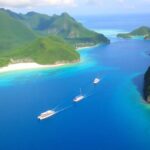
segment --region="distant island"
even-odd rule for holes
[[[121,33],[117,35],[117,37],[126,39],[135,38],[142,38],[148,40],[150,40],[150,27],[143,26],[141,27],[136,29],[129,33]]]
[[[68,63],[77,62],[80,60],[80,56],[76,49],[80,47],[93,46],[97,44],[108,44],[111,42],[103,35],[87,29],[82,24],[78,22],[67,13],[62,13],[60,16],[58,15],[49,16],[44,14],[40,14],[35,12],[30,12],[26,14],[18,14],[14,12],[2,8],[0,11],[0,57],[0,67],[6,66],[10,64],[21,63],[30,63],[28,62],[44,65],[56,64],[61,63]]]

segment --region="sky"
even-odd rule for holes
[[[53,14],[59,14],[63,12],[67,12],[74,15],[96,15],[123,14],[150,14],[150,0],[0,0],[0,7],[10,9],[17,12],[25,13],[31,11],[36,11],[41,13],[45,13],[50,15]]]

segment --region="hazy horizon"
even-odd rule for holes
[[[21,13],[26,13],[32,11],[33,11],[50,15],[55,14],[60,14],[63,12],[67,12],[72,15],[76,16],[93,15],[113,15],[140,14],[150,14],[150,8],[149,10],[150,4],[150,0],[131,0],[133,1],[125,0],[85,0],[81,1],[77,0],[19,0],[21,1],[13,0],[0,0],[0,7],[2,8],[9,9],[16,12]]]
[[[55,12],[47,13],[49,12],[44,12],[37,10],[31,10],[23,11],[19,11],[15,9],[9,8],[0,7],[0,9],[10,10],[10,11],[20,14],[24,14],[24,15],[28,13],[33,12],[41,14],[44,14],[49,16],[56,15],[61,15],[63,13],[67,13],[72,16],[75,17],[88,17],[86,16],[93,17],[98,17],[96,16],[104,17],[108,17],[115,16],[113,17],[117,16],[115,17],[120,16],[126,16],[124,17],[129,16],[133,17],[136,16],[146,16],[150,15],[150,11],[149,13],[138,13],[122,14],[116,14],[118,13],[114,14],[75,14],[68,11]]]

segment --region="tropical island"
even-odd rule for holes
[[[34,12],[30,12],[26,14],[20,14],[4,9],[0,9],[0,57],[0,67],[4,67],[11,64],[26,63],[35,63],[41,65],[52,65],[61,64],[72,63],[80,61],[80,56],[76,49],[82,47],[93,46],[97,44],[108,44],[111,42],[102,34],[97,33],[88,29],[78,22],[67,13],[63,13],[60,15],[56,15],[50,16]]]
[[[129,33],[121,33],[117,35],[117,37],[126,39],[137,38],[141,38],[149,40],[150,38],[150,27],[143,26],[141,27],[136,29]]]

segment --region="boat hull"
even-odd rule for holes
[[[48,111],[43,113],[42,113],[37,117],[39,120],[43,120],[48,118],[51,117],[56,114],[56,112],[51,110]]]
[[[75,102],[79,102],[85,98],[84,96],[78,96],[80,97],[76,97],[73,101]]]

